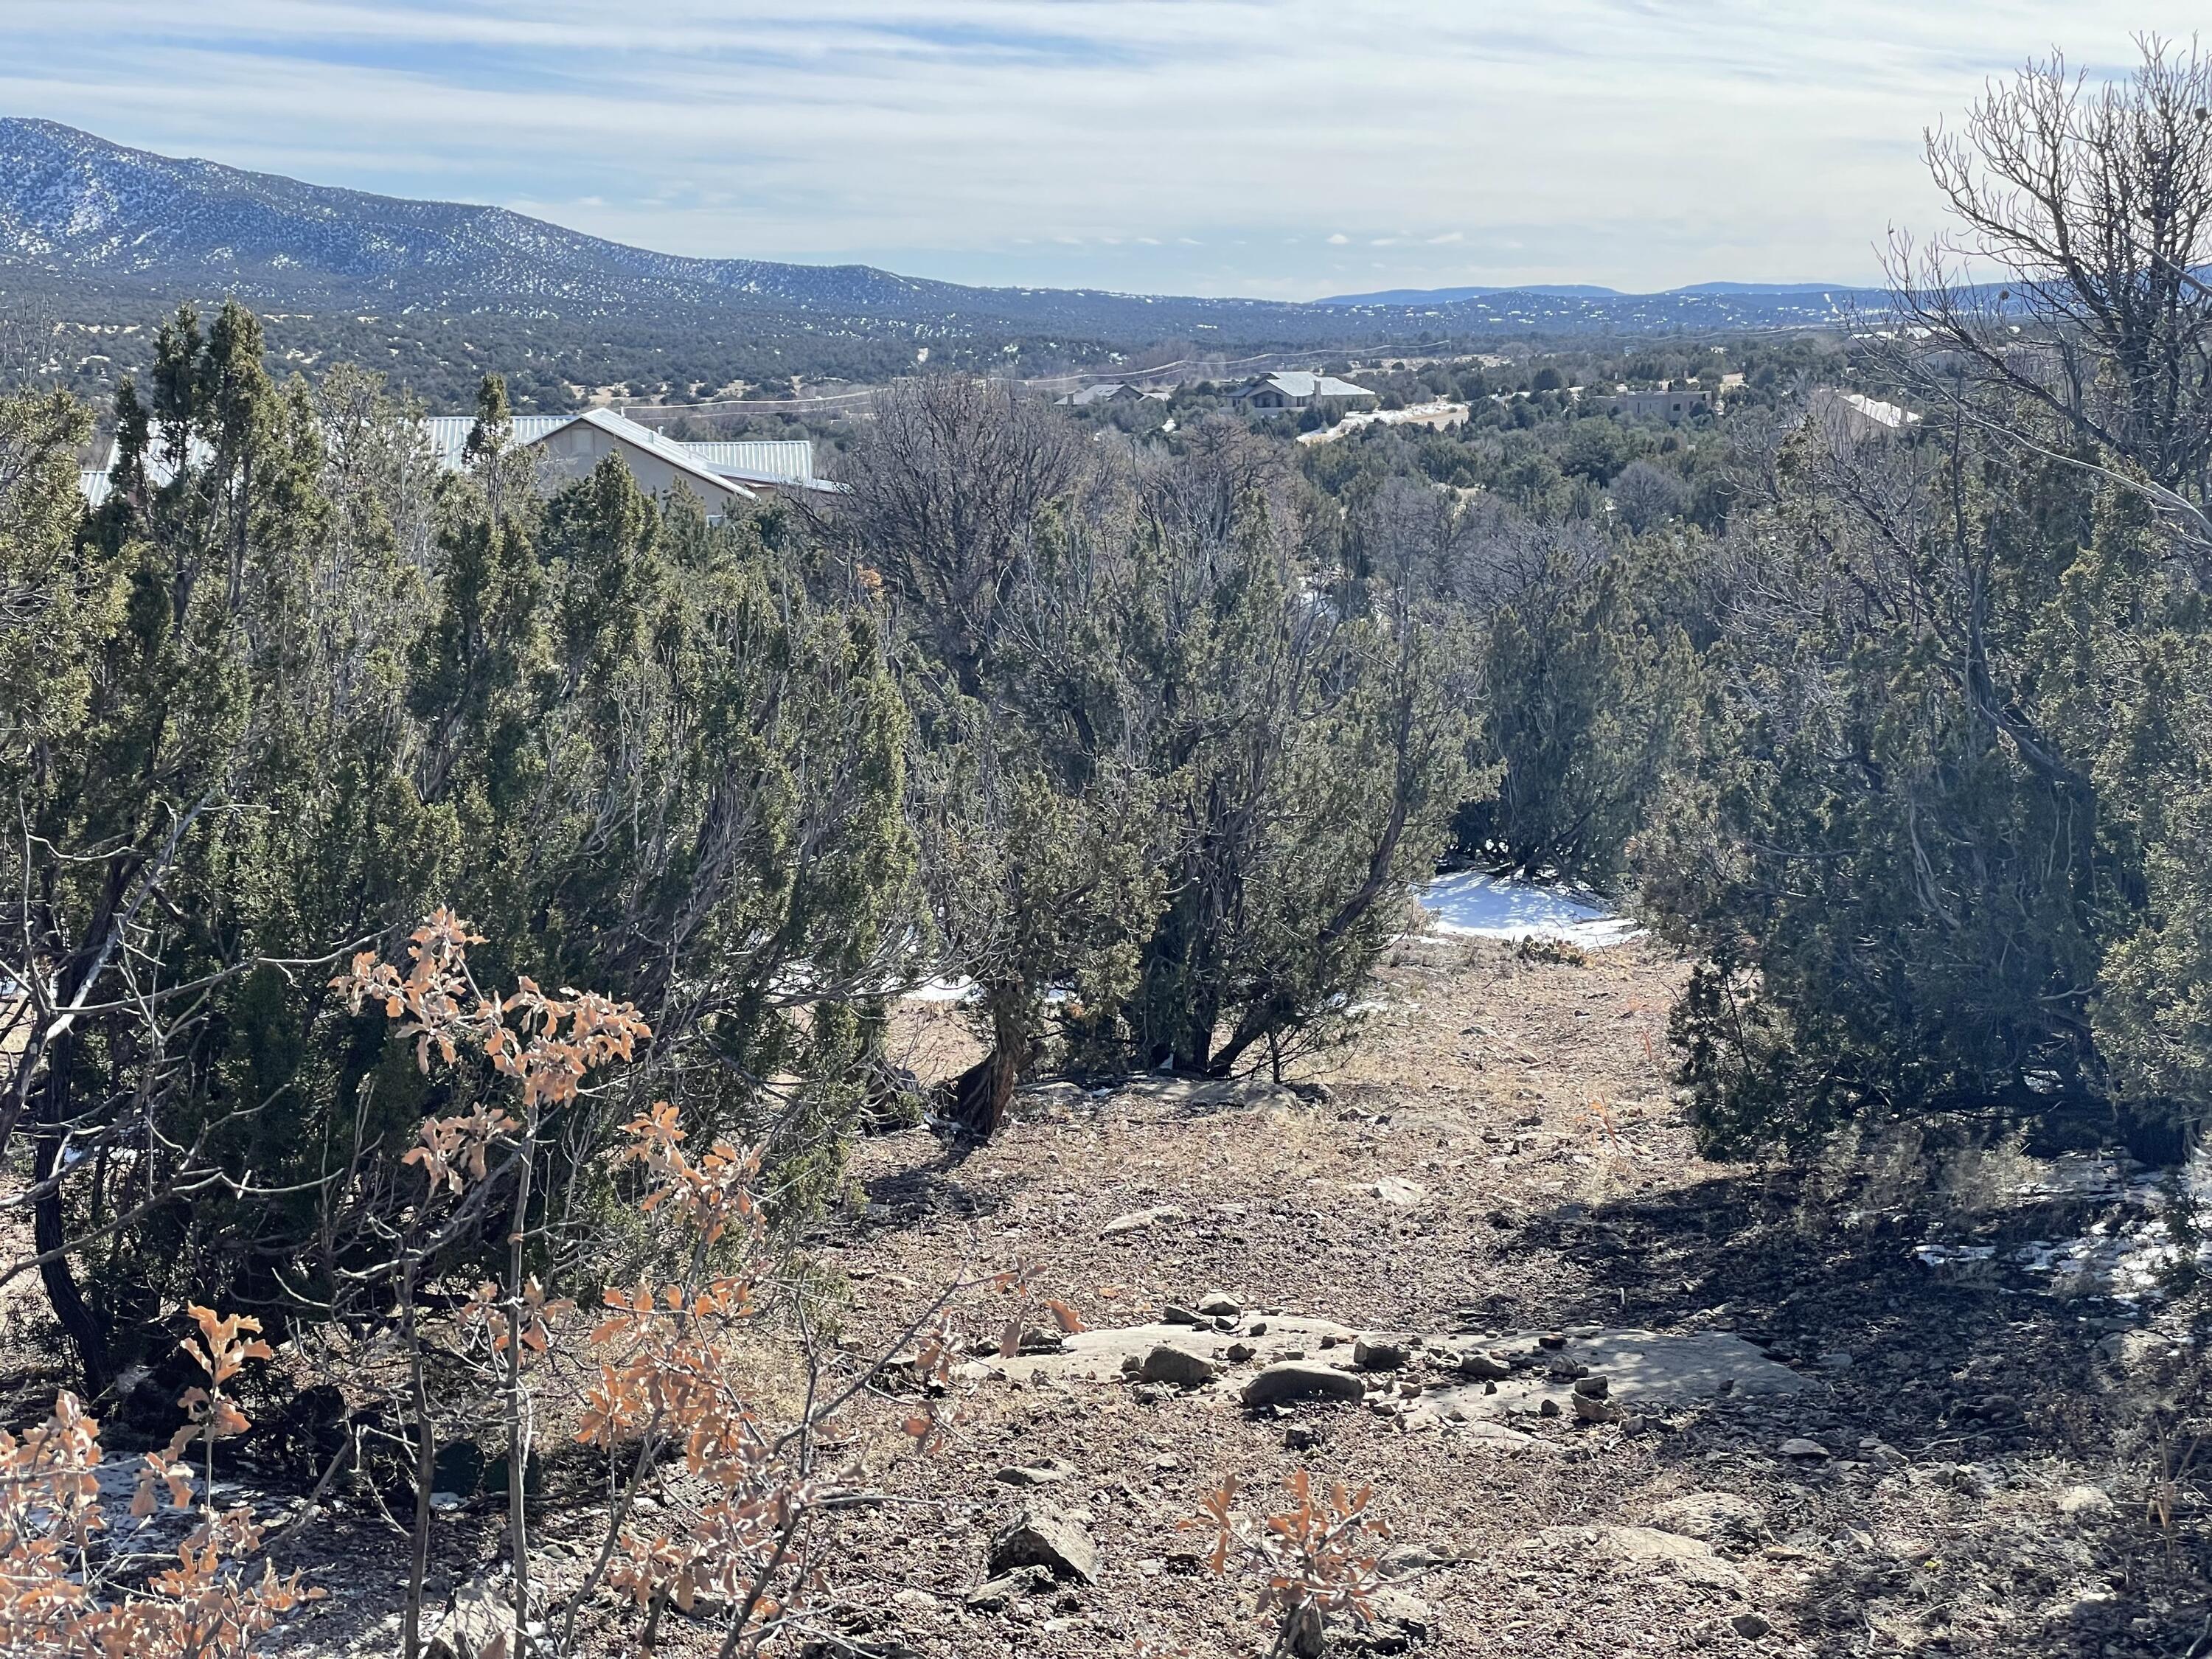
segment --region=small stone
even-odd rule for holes
[[[1224,1358],[1229,1363],[1237,1364],[1249,1360],[1254,1357],[1256,1351],[1249,1343],[1239,1341],[1229,1345],[1224,1352]]]
[[[2066,1517],[2077,1520],[2096,1518],[2112,1515],[2115,1509],[2114,1500],[2106,1490],[2093,1486],[2079,1485],[2068,1487],[2059,1494],[2057,1504],[2059,1513]]]
[[[1101,1231],[1102,1237],[1116,1237],[1147,1230],[1156,1224],[1187,1219],[1185,1212],[1173,1206],[1160,1206],[1124,1214],[1109,1222]]]
[[[1361,1338],[1355,1343],[1353,1352],[1354,1364],[1361,1369],[1370,1370],[1394,1370],[1403,1369],[1408,1362],[1409,1350],[1404,1343],[1392,1340]]]
[[[1850,1370],[1856,1362],[1855,1355],[1849,1351],[1832,1350],[1819,1354],[1816,1363],[1821,1370],[1839,1372]]]
[[[1197,1304],[1197,1311],[1210,1317],[1235,1317],[1243,1314],[1243,1306],[1237,1299],[1222,1291],[1217,1291],[1209,1293]]]
[[[1574,1382],[1573,1389],[1576,1395],[1597,1400],[1606,1399],[1610,1392],[1608,1378],[1601,1375],[1587,1375]]]
[[[1312,1425],[1295,1424],[1286,1427],[1284,1435],[1284,1443],[1286,1449],[1296,1451],[1310,1449],[1320,1444],[1324,1437],[1322,1431]]]
[[[1362,1380],[1355,1374],[1316,1362],[1286,1361],[1264,1367],[1247,1382],[1241,1397],[1247,1407],[1259,1407],[1291,1399],[1316,1395],[1358,1402],[1366,1392]]]
[[[1058,1483],[1072,1478],[1077,1472],[1072,1466],[1058,1459],[1051,1459],[1036,1464],[1008,1466],[994,1472],[994,1478],[1003,1483],[1018,1486],[1036,1486]]]
[[[1249,1328],[1249,1334],[1255,1337],[1265,1336],[1268,1331],[1267,1322],[1264,1320],[1255,1320]]]
[[[1538,1337],[1539,1345],[1548,1350],[1557,1350],[1564,1347],[1567,1340],[1564,1334],[1554,1332],[1547,1332]]]
[[[1571,1396],[1577,1417],[1581,1421],[1596,1424],[1618,1422],[1621,1415],[1619,1407],[1604,1399],[1585,1395],[1578,1391]]]
[[[972,1612],[1000,1612],[1023,1594],[1026,1588],[1019,1576],[1010,1574],[990,1579],[965,1596],[963,1605]]]
[[[1140,1375],[1145,1382],[1163,1383],[1179,1388],[1197,1388],[1212,1381],[1219,1369],[1211,1358],[1174,1344],[1157,1344],[1145,1357]]]
[[[1513,1369],[1510,1363],[1495,1352],[1472,1348],[1462,1355],[1459,1368],[1461,1374],[1469,1379],[1492,1382],[1510,1376]]]
[[[1170,1304],[1164,1309],[1162,1318],[1164,1323],[1192,1327],[1199,1327],[1207,1322],[1205,1318],[1194,1310],[1178,1304]]]
[[[1768,1634],[1771,1628],[1770,1621],[1756,1612],[1747,1611],[1733,1615],[1729,1623],[1737,1634],[1747,1639],[1757,1639]]]
[[[1024,1566],[1042,1566],[1058,1577],[1071,1577],[1094,1583],[1100,1571],[1097,1547],[1085,1528],[1071,1516],[1042,1508],[1025,1510],[990,1541],[988,1571],[995,1577]]]
[[[1169,1390],[1162,1384],[1139,1382],[1132,1390],[1132,1397],[1138,1404],[1151,1405],[1158,1404],[1169,1396]]]
[[[1825,1461],[1832,1455],[1829,1450],[1818,1442],[1801,1437],[1785,1440],[1778,1449],[1781,1456],[1808,1461]]]
[[[1340,1345],[1340,1339],[1336,1334],[1325,1333],[1319,1337],[1317,1346],[1323,1350],[1332,1349]]]
[[[1425,1188],[1417,1183],[1397,1177],[1385,1176],[1373,1182],[1370,1189],[1372,1195],[1384,1203],[1402,1206],[1419,1204],[1426,1195]]]
[[[1539,1415],[1547,1418],[1557,1418],[1561,1414],[1559,1404],[1555,1399],[1547,1396],[1542,1400],[1539,1407]]]

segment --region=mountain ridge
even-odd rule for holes
[[[865,264],[814,265],[665,254],[594,237],[500,207],[384,196],[124,146],[52,120],[0,117],[0,285],[89,299],[121,287],[176,299],[228,292],[264,307],[324,307],[550,318],[569,324],[719,332],[763,328],[793,337],[962,346],[972,358],[1035,340],[1054,350],[1121,349],[1176,339],[1226,349],[1415,349],[1492,339],[1835,325],[1839,312],[1820,285],[1709,284],[1666,295],[1627,295],[1590,285],[1391,291],[1310,302],[1127,294],[1097,289],[982,288],[908,276]]]

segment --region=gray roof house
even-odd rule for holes
[[[510,443],[542,451],[559,474],[581,477],[608,454],[619,455],[646,493],[661,496],[678,487],[697,495],[710,518],[724,517],[732,503],[755,500],[763,489],[797,493],[834,493],[839,487],[814,473],[811,444],[805,441],[739,441],[689,443],[668,438],[651,428],[601,407],[571,415],[523,415],[511,418]],[[432,458],[446,471],[461,471],[473,416],[428,416],[420,425]],[[114,453],[112,440],[97,465],[80,471],[80,486],[90,506],[97,507],[109,493]],[[156,485],[167,482],[167,470],[155,455],[148,456],[149,471]],[[191,459],[204,463],[205,455],[196,452]]]
[[[1241,412],[1265,414],[1320,406],[1341,407],[1360,403],[1378,404],[1380,397],[1370,390],[1339,378],[1307,371],[1281,371],[1253,380],[1231,392],[1231,404]]]
[[[1085,387],[1057,400],[1063,406],[1085,407],[1097,404],[1141,401],[1146,394],[1135,386],[1122,382],[1099,382]]]

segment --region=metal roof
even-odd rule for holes
[[[1294,398],[1338,398],[1376,397],[1370,390],[1338,378],[1309,371],[1279,371],[1269,374],[1241,389],[1239,396],[1248,396],[1266,386]]]
[[[578,414],[515,416],[510,422],[510,443],[531,447],[578,421],[588,423],[619,440],[659,457],[700,482],[749,499],[756,495],[754,486],[787,487],[812,491],[833,491],[838,487],[814,475],[812,445],[806,440],[752,440],[689,443],[675,440],[608,410],[594,408]],[[425,416],[419,426],[434,460],[445,471],[459,471],[465,465],[467,440],[476,423],[473,416]],[[110,493],[112,444],[102,465],[80,471],[80,488],[89,505],[96,508]],[[149,479],[157,486],[167,483],[171,471],[151,450],[145,459]],[[201,465],[208,458],[205,446],[194,440],[192,462]]]
[[[476,423],[474,416],[428,416],[420,422],[425,439],[441,466],[449,471],[458,471],[465,465],[466,441]],[[511,418],[510,441],[519,445],[532,444],[574,417],[568,415],[524,415]]]

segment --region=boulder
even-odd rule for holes
[[[1310,1361],[1285,1361],[1267,1366],[1249,1378],[1242,1393],[1242,1401],[1247,1407],[1261,1407],[1287,1400],[1318,1396],[1357,1402],[1365,1396],[1365,1386],[1358,1376],[1327,1364]]]
[[[489,1574],[478,1574],[463,1583],[454,1594],[451,1610],[432,1633],[424,1649],[428,1659],[510,1659],[514,1635],[512,1604],[505,1586]]]
[[[1218,1364],[1207,1356],[1173,1344],[1162,1343],[1154,1346],[1146,1356],[1139,1375],[1145,1382],[1164,1383],[1180,1388],[1197,1388],[1212,1381],[1218,1372]]]
[[[1210,1317],[1237,1317],[1243,1310],[1242,1304],[1224,1291],[1215,1291],[1209,1293],[1197,1303],[1197,1312]]]
[[[1426,1604],[1402,1590],[1380,1588],[1366,1599],[1365,1616],[1340,1615],[1330,1620],[1331,1641],[1328,1650],[1351,1656],[1393,1656],[1408,1653],[1429,1641],[1436,1631],[1435,1617]]]
[[[1056,1577],[1077,1579],[1086,1583],[1096,1583],[1100,1570],[1097,1545],[1082,1525],[1055,1510],[1035,1507],[1020,1513],[1012,1524],[991,1539],[988,1559],[988,1570],[995,1578],[1025,1566],[1044,1567]]]
[[[1361,1369],[1370,1370],[1395,1370],[1403,1369],[1409,1362],[1410,1352],[1407,1344],[1397,1340],[1362,1338],[1355,1342],[1353,1352],[1354,1364]]]

